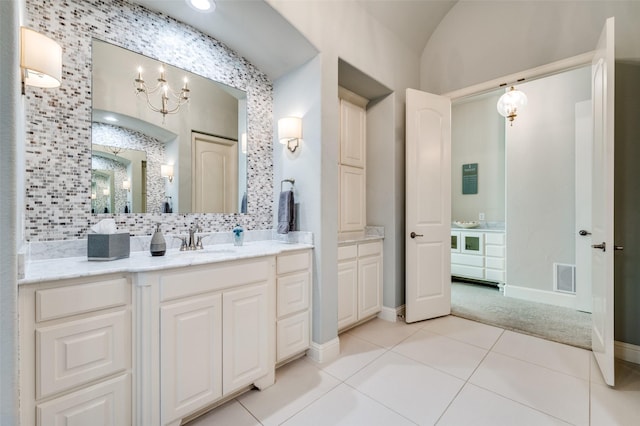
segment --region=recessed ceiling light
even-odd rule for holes
[[[103,118],[107,121],[112,122],[118,122],[118,119],[112,116],[106,116]]]
[[[186,0],[186,2],[189,6],[198,11],[201,12],[212,13],[215,9],[215,2],[212,0]]]

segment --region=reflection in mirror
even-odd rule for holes
[[[121,147],[93,144],[92,149],[92,213],[129,213],[146,211],[147,197],[147,160],[145,151]],[[104,188],[109,188],[109,194],[105,193]]]
[[[92,170],[92,212],[103,213],[105,206],[109,212],[156,213],[164,212],[185,213],[246,213],[246,133],[246,93],[113,45],[94,39],[92,46]],[[149,102],[144,94],[136,96],[136,79],[143,80],[150,89],[163,76],[169,86],[168,95],[170,99],[172,90],[178,93],[184,87],[186,78],[189,91],[189,102],[172,113],[164,114],[160,112],[164,90],[149,94]],[[97,172],[113,171],[110,206],[104,194],[94,194],[94,181],[103,183]],[[129,159],[130,164],[123,166],[124,155],[138,151],[144,153],[144,158]],[[172,179],[161,175],[162,165],[174,166]],[[134,170],[126,175],[127,179],[119,177],[127,167]],[[122,153],[112,154],[115,147],[121,148]],[[177,104],[169,100],[168,111]]]

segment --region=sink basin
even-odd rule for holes
[[[468,229],[473,228],[475,228],[479,226],[479,222],[473,221],[454,221],[454,224],[459,227]]]

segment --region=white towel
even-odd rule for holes
[[[280,192],[278,211],[278,223],[277,232],[281,234],[285,234],[295,229],[295,207],[293,191],[291,190]]]

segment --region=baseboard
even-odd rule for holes
[[[509,285],[508,284],[504,286],[504,296],[516,298],[540,303],[544,303],[558,306],[573,309],[575,309],[576,301],[576,296],[573,294],[569,294],[551,291],[542,290]]]
[[[321,344],[312,341],[310,347],[307,352],[307,356],[318,363],[322,363],[329,362],[335,359],[339,356],[340,352],[340,348],[339,337],[336,337],[328,342]]]
[[[400,306],[395,308],[391,308],[383,306],[381,312],[376,316],[379,318],[386,321],[391,322],[397,322],[398,317],[404,317],[405,305]]]
[[[623,360],[637,364],[640,364],[640,346],[635,345],[624,342],[615,341],[615,357]]]

